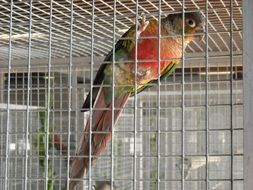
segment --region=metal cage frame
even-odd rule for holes
[[[156,2],[145,0],[156,12],[142,5],[142,1],[132,1],[128,4],[124,1],[111,1],[95,0],[91,1],[80,0],[80,5],[86,5],[89,9],[82,8],[73,0],[66,0],[67,5],[54,1],[47,2],[34,0],[23,1],[24,7],[15,5],[14,1],[9,2],[4,0],[0,8],[5,11],[1,13],[0,24],[4,30],[0,34],[0,47],[2,47],[0,62],[0,101],[6,98],[0,106],[0,111],[6,113],[5,125],[7,130],[1,130],[1,136],[6,138],[0,141],[1,149],[5,144],[4,153],[0,153],[1,161],[6,165],[1,167],[0,179],[3,189],[10,189],[9,184],[10,141],[12,133],[10,129],[11,115],[12,110],[22,110],[25,114],[24,147],[24,175],[22,179],[22,189],[28,189],[31,182],[29,175],[29,138],[33,134],[30,130],[32,114],[43,110],[45,114],[45,175],[41,179],[44,184],[44,189],[50,190],[48,185],[50,181],[49,161],[52,157],[50,151],[50,141],[52,133],[49,129],[54,109],[49,103],[55,99],[50,94],[56,90],[63,90],[61,84],[57,89],[52,86],[52,81],[48,80],[43,88],[45,95],[45,108],[31,106],[32,92],[35,88],[39,94],[39,87],[33,88],[32,79],[32,74],[42,70],[48,74],[42,77],[55,78],[55,73],[62,67],[60,78],[65,74],[68,78],[65,89],[67,93],[67,108],[58,110],[67,112],[67,131],[61,132],[67,138],[66,172],[67,190],[70,179],[71,160],[75,155],[71,152],[73,128],[71,128],[74,111],[76,115],[80,110],[74,101],[78,98],[72,94],[74,90],[78,91],[78,78],[77,73],[83,61],[91,63],[82,73],[85,77],[83,81],[90,79],[83,87],[88,84],[92,95],[94,86],[92,80],[100,62],[103,62],[104,55],[111,49],[115,52],[115,45],[124,30],[134,23],[138,23],[138,15],[132,19],[126,17],[131,14],[139,15],[143,11],[151,18],[156,18],[161,26],[161,18],[167,13],[182,11],[183,19],[186,11],[185,6],[200,10],[205,17],[206,24],[204,33],[205,43],[198,43],[194,41],[182,54],[182,65],[174,72],[172,81],[179,85],[181,97],[180,104],[180,122],[181,128],[174,130],[180,134],[180,155],[170,157],[180,157],[180,164],[176,166],[180,171],[181,178],[167,181],[180,182],[179,189],[185,190],[187,181],[185,172],[187,164],[186,141],[188,130],[185,126],[187,110],[190,106],[186,105],[187,91],[187,86],[194,83],[187,83],[187,73],[197,72],[202,74],[201,82],[205,85],[200,89],[204,92],[203,105],[205,121],[203,130],[195,129],[189,132],[202,132],[204,136],[205,150],[203,154],[190,155],[196,157],[205,156],[205,159],[198,162],[205,162],[205,178],[200,180],[198,178],[194,181],[204,181],[204,188],[209,189],[210,181],[209,165],[210,159],[210,135],[213,131],[209,120],[210,109],[216,105],[209,102],[210,86],[213,81],[209,74],[213,71],[210,65],[220,67],[217,72],[227,72],[227,78],[218,80],[215,82],[226,82],[229,100],[227,104],[229,111],[229,128],[216,130],[227,130],[230,141],[230,153],[219,154],[229,157],[230,169],[230,178],[223,181],[229,181],[231,190],[235,189],[234,182],[243,181],[243,189],[248,190],[253,189],[253,160],[251,140],[253,133],[251,114],[253,110],[253,93],[251,88],[253,67],[251,63],[253,59],[253,38],[248,37],[253,34],[253,0],[243,0],[243,6],[236,0],[220,0],[219,2],[207,0],[203,0],[203,4],[193,0],[172,1],[160,0]],[[155,132],[156,154],[146,157],[155,157],[156,169],[156,180],[145,180],[154,182],[156,190],[163,189],[162,182],[166,181],[160,178],[162,153],[161,142],[163,138],[162,121],[161,113],[163,110],[161,106],[162,86],[160,79],[158,79],[156,89],[151,93],[156,94],[156,105],[147,108],[156,112],[155,124],[157,128]],[[133,130],[125,131],[133,133],[133,152],[132,156],[133,160],[132,189],[138,189],[138,156],[138,109],[144,108],[139,105],[139,97],[136,92],[132,100],[133,108]],[[234,112],[236,104],[235,97],[237,92],[234,75],[238,76],[242,71],[241,58],[242,38],[243,40],[243,128],[235,129]],[[26,85],[22,86],[23,93],[28,95],[24,99],[25,105],[14,108],[11,102],[11,94],[13,90],[11,79],[16,77],[18,72],[26,72],[27,76],[22,75],[23,81],[27,80]],[[110,167],[110,174],[109,183],[114,184],[114,180],[115,155],[114,137],[109,147],[111,154],[104,156],[109,159]],[[234,179],[234,156],[243,156],[243,179]],[[234,153],[234,140],[237,130],[243,131],[243,153]],[[89,151],[89,168],[87,177],[82,179],[88,189],[92,189],[94,180],[91,160],[93,154]],[[34,40],[33,27],[38,31],[47,31],[48,37],[40,36]],[[25,31],[29,34],[23,40],[14,40],[17,34]],[[90,121],[89,139],[91,143],[92,135],[92,105],[90,105]],[[23,47],[22,43],[27,51],[27,58],[18,52],[17,47]],[[224,20],[219,12],[219,3],[226,6],[220,8],[227,14]],[[46,6],[47,14],[32,4]],[[237,17],[242,11],[243,7],[243,27]],[[112,98],[114,97],[115,77],[113,73]],[[136,55],[134,62],[136,72],[138,69],[138,60]],[[112,70],[114,71],[116,62],[113,52]],[[46,15],[46,19],[35,11],[42,11]],[[115,125],[112,121],[112,135],[117,134],[113,127]],[[160,46],[158,46],[158,62],[160,63]],[[182,32],[182,44],[184,45],[185,32]],[[135,71],[135,88],[137,87],[137,75]],[[114,101],[112,101],[112,114],[115,110]],[[48,46],[41,43],[47,38]],[[138,55],[137,46],[134,54]],[[215,18],[217,22],[208,20]],[[6,76],[5,85],[2,80]],[[223,67],[221,66],[222,59],[224,59]],[[165,4],[167,9],[162,11]],[[122,9],[128,13],[121,13]],[[192,64],[197,71],[193,71]],[[176,93],[176,84],[173,89]],[[158,37],[161,32],[159,27]],[[209,18],[209,10],[212,14]],[[135,41],[139,41],[136,35]],[[209,51],[217,49],[217,52]],[[120,4],[121,10],[117,9]],[[104,11],[103,6],[108,8]],[[134,31],[137,33],[137,26]],[[111,118],[114,120],[114,113]],[[115,188],[111,185],[110,189]],[[9,3],[9,7],[5,6]],[[81,14],[82,10],[85,14]],[[32,63],[36,59],[36,63]]]

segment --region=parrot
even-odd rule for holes
[[[92,106],[92,122],[88,118],[85,126],[84,131],[80,139],[80,145],[77,153],[78,157],[73,158],[70,174],[69,189],[71,190],[76,186],[78,179],[82,178],[89,168],[89,153],[91,153],[91,165],[96,159],[107,147],[112,137],[112,126],[116,124],[122,111],[126,104],[129,98],[137,94],[150,87],[152,84],[157,83],[158,79],[162,80],[171,74],[179,63],[183,52],[189,43],[194,40],[197,32],[203,32],[204,26],[204,18],[200,12],[184,12],[184,22],[182,13],[177,13],[169,14],[160,20],[160,25],[157,19],[146,20],[146,15],[141,15],[141,21],[132,26],[128,30],[117,42],[114,47],[104,59],[105,64],[101,64],[93,81],[94,88],[88,94],[82,108],[82,112],[89,111]],[[184,23],[184,45],[182,40],[183,26],[183,21]],[[90,121],[92,124],[92,133],[89,135],[90,127]],[[159,59],[158,46],[160,43],[160,61]],[[114,121],[112,121],[112,110],[114,110]],[[114,82],[114,87],[111,86]]]
[[[46,149],[47,147],[49,151],[53,148],[54,148],[59,151],[62,155],[67,155],[68,147],[61,142],[59,134],[53,133],[53,126],[49,125],[47,129],[46,124],[46,113],[42,110],[39,114],[40,127],[37,132],[38,133],[34,133],[33,144],[39,157],[39,162],[40,170],[42,173],[42,175],[44,175],[46,171],[45,167],[47,163],[48,165],[48,169],[47,173],[49,178],[47,182],[47,186],[48,190],[53,190],[54,186],[53,180],[52,180],[55,176],[56,175],[54,171],[53,166],[52,160],[46,160],[45,155],[46,157]],[[46,146],[47,142],[45,141],[47,141],[45,133],[46,129],[49,132],[48,137],[48,147]]]

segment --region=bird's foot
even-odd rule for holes
[[[142,81],[148,78],[150,78],[151,71],[150,67],[145,69],[138,68],[138,69],[139,70],[135,71],[135,68],[132,69],[132,72],[135,76],[135,72],[136,73],[136,80],[138,84],[142,84]]]
[[[139,23],[138,24],[137,39],[139,37],[141,33],[145,30],[149,23],[149,21],[146,21],[146,17],[145,13],[142,13],[141,16],[141,22]]]

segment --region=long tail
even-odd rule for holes
[[[100,93],[95,105],[95,109],[93,112],[93,124],[92,131],[98,132],[102,132],[101,134],[97,133],[92,133],[91,140],[91,155],[96,156],[100,155],[106,148],[111,139],[111,135],[112,113],[111,108],[112,108],[111,104],[107,106],[104,100],[104,91],[105,90],[101,89]],[[77,155],[82,156],[86,156],[81,158],[79,157],[74,158],[72,164],[72,168],[70,178],[73,178],[69,182],[69,189],[72,190],[78,182],[75,178],[81,178],[88,169],[89,165],[89,151],[90,145],[89,138],[90,120],[88,120],[86,124],[85,131],[81,138],[81,145],[79,151]],[[125,94],[116,99],[114,103],[115,108],[123,108],[127,102],[130,95],[130,94]],[[116,124],[122,109],[115,109],[114,112],[114,123]],[[93,156],[92,163],[95,159]],[[105,108],[108,110],[101,110]],[[96,110],[98,107],[100,110]]]

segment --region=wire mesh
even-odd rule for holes
[[[69,189],[73,158],[84,156],[78,154],[79,143],[88,119],[90,119],[89,142],[93,140],[93,134],[104,132],[92,130],[94,109],[90,103],[89,112],[81,113],[83,102],[89,91],[91,95],[100,87],[93,83],[98,68],[107,63],[102,61],[112,49],[112,82],[109,86],[112,90],[112,100],[116,95],[115,74],[120,63],[115,54],[117,41],[126,39],[121,37],[130,27],[139,22],[142,12],[146,15],[147,20],[156,19],[159,27],[162,19],[168,14],[181,13],[183,20],[187,12],[198,11],[203,15],[206,23],[204,32],[195,34],[204,36],[204,40],[194,40],[182,52],[181,63],[170,76],[153,84],[147,84],[151,87],[129,99],[121,114],[117,123],[112,122],[112,142],[100,156],[92,154],[93,148],[89,143],[89,169],[83,177],[75,180],[80,181],[75,189],[101,189],[104,185],[111,189],[170,189],[181,190],[188,189],[243,190],[243,141],[242,34],[242,0],[214,0],[196,1],[192,0],[174,1],[158,0],[120,1],[86,0],[70,1],[7,1],[0,1],[0,127],[0,189]],[[153,61],[138,59],[138,47],[135,45],[135,59],[128,61],[134,63],[134,87],[138,87],[138,63]],[[160,56],[161,52],[160,45],[162,38],[160,26],[157,35],[149,38],[158,38],[158,62],[164,61]],[[114,121],[117,105],[112,101],[111,121]],[[183,28],[181,37],[183,48],[185,34]],[[137,43],[141,40],[136,34],[133,40]],[[138,24],[134,30],[138,34]],[[176,36],[165,36],[170,39]],[[160,74],[160,63],[157,70]],[[96,157],[96,162],[90,163]]]
[[[244,28],[243,29],[243,36],[245,41],[244,41],[243,45],[244,53],[243,51],[244,79],[243,85],[244,89],[244,101],[249,103],[247,103],[243,108],[244,114],[244,129],[243,133],[244,133],[243,137],[244,145],[244,160],[243,165],[244,165],[243,169],[244,177],[244,188],[247,189],[251,189],[253,185],[253,183],[251,179],[253,162],[248,159],[249,158],[252,151],[251,140],[251,135],[253,130],[251,120],[250,110],[253,108],[252,103],[253,103],[252,98],[252,93],[250,89],[248,87],[252,80],[252,75],[248,74],[252,72],[252,66],[251,62],[252,58],[252,54],[248,53],[252,51],[252,45],[251,38],[248,38],[248,34],[252,33],[252,25],[253,23],[248,20],[252,16],[253,12],[252,13],[253,2],[251,1],[244,1],[243,6],[243,14],[244,18],[243,23]]]

